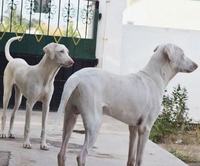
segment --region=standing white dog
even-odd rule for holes
[[[6,57],[9,62],[6,67],[4,73],[4,85],[3,108],[2,122],[0,137],[6,137],[5,131],[6,117],[6,113],[7,107],[11,94],[13,85],[15,89],[15,105],[11,117],[10,122],[10,126],[8,135],[10,138],[14,138],[13,129],[13,124],[16,110],[17,110],[21,102],[22,94],[26,97],[27,101],[26,102],[26,115],[24,133],[24,139],[23,148],[31,148],[31,144],[29,138],[30,127],[31,115],[32,109],[37,100],[42,102],[42,124],[41,139],[42,139],[40,147],[43,150],[48,150],[49,148],[46,143],[46,123],[49,110],[49,106],[52,96],[54,88],[53,84],[55,76],[59,70],[62,66],[66,67],[70,67],[75,62],[71,59],[68,54],[68,49],[64,45],[53,43],[46,45],[43,49],[45,54],[40,63],[34,66],[29,66],[23,59],[17,58],[13,59],[10,54],[9,51],[10,44],[15,40],[22,38],[20,37],[14,37],[9,39],[5,47],[5,53]]]
[[[194,71],[198,66],[198,65],[183,55],[185,53],[177,46],[169,44],[159,46],[153,51],[155,52],[144,69],[135,74],[130,74],[125,76],[121,76],[110,73],[100,69],[90,68],[83,69],[77,72],[70,77],[65,84],[60,105],[58,111],[58,115],[65,109],[62,146],[58,156],[58,166],[65,166],[66,152],[67,144],[77,119],[78,114],[81,114],[86,133],[84,145],[80,153],[77,158],[78,166],[85,166],[86,162],[86,158],[90,150],[94,144],[98,135],[102,121],[102,115],[103,113],[113,117],[129,125],[130,137],[129,152],[127,166],[141,166],[144,149],[149,136],[149,134],[153,124],[157,117],[161,108],[162,96],[169,81],[179,72],[184,72],[188,73]],[[57,123],[59,118],[58,117],[56,123]]]

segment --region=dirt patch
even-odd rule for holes
[[[0,151],[0,159],[1,163],[0,161],[0,166],[8,166],[9,164],[10,156],[10,152],[8,151]]]
[[[200,166],[200,162],[198,163],[191,163],[187,165],[191,166]]]
[[[115,157],[109,154],[97,153],[92,154],[90,155],[93,156],[100,158],[113,158]]]
[[[73,130],[74,133],[85,134],[85,130]]]
[[[194,131],[189,131],[185,133],[180,134],[171,136],[165,140],[165,143],[159,144],[161,147],[167,150],[174,155],[190,166],[200,166],[200,131],[198,130]]]

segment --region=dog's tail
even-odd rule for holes
[[[10,44],[14,41],[19,39],[23,37],[21,36],[16,36],[18,37],[13,37],[7,41],[6,45],[5,46],[5,55],[7,60],[10,61],[14,58],[10,55],[9,47],[10,49]]]
[[[66,106],[71,95],[77,86],[78,86],[79,82],[79,78],[77,76],[73,75],[66,81],[66,82],[64,86],[63,92],[61,97],[61,101],[57,112],[56,117],[54,121],[52,126],[47,130],[50,131],[51,131],[55,129],[59,122],[60,118],[62,114],[61,113],[65,111]]]

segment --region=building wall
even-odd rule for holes
[[[130,25],[124,25],[122,30],[121,49],[121,54],[119,62],[120,62],[120,74],[127,74],[132,72],[136,72],[141,69],[146,65],[150,58],[153,53],[155,47],[160,44],[167,43],[171,43],[176,45],[180,47],[185,51],[185,55],[200,65],[200,31],[179,30],[175,29],[160,28],[146,27]],[[200,120],[200,106],[199,102],[200,98],[200,68],[192,73],[178,73],[171,81],[168,85],[167,89],[169,93],[174,89],[172,88],[176,86],[180,83],[182,87],[186,87],[188,89],[188,93],[189,99],[187,103],[190,110],[188,114],[196,120]]]

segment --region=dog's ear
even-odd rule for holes
[[[55,51],[56,43],[51,43],[47,45],[43,48],[43,52],[44,51],[46,55],[50,57],[50,59],[54,59],[55,55]]]
[[[159,45],[153,50],[154,52],[158,49]]]
[[[167,44],[164,49],[164,54],[165,52],[168,56],[168,57],[171,61],[176,62],[177,58],[175,48],[176,47],[172,44]]]

